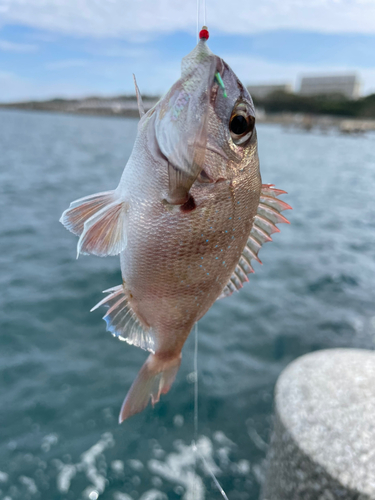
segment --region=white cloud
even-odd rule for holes
[[[48,63],[46,65],[46,69],[51,70],[63,70],[71,68],[82,67],[87,66],[88,62],[87,60],[77,59],[70,59],[68,60],[64,60]]]
[[[228,53],[220,55],[230,66],[244,84],[284,83],[288,83],[292,84],[295,90],[298,90],[301,76],[308,75],[320,75],[356,73],[364,83],[362,90],[363,95],[375,92],[375,68],[371,69],[365,69],[352,66],[348,66],[327,64],[323,65],[297,64],[275,63],[253,57],[239,56],[235,54]]]
[[[0,71],[0,82],[8,80],[14,77],[15,76],[14,73],[7,71]]]
[[[195,32],[196,22],[196,0],[35,0],[0,0],[1,24],[17,23],[53,31],[81,36],[112,37],[144,41],[145,37],[159,33],[165,33],[180,30]],[[375,33],[375,0],[369,0],[232,0],[229,5],[228,0],[207,0],[207,24],[212,32],[216,31],[245,34],[274,29],[293,29],[335,33],[345,32],[368,33]]]
[[[152,47],[139,45],[130,47],[128,46],[123,46],[128,42],[121,42],[117,44],[115,43],[106,43],[105,46],[101,45],[87,45],[85,48],[86,52],[91,54],[97,56],[108,58],[131,58],[138,59],[146,57],[150,58],[154,55],[157,55],[157,53]]]
[[[34,100],[42,100],[50,98],[61,97],[73,98],[76,97],[83,97],[90,94],[96,93],[94,87],[79,85],[74,79],[70,80],[61,80],[57,82],[45,82],[23,77],[11,72],[0,71],[0,90],[1,102],[9,102]]]
[[[14,43],[3,39],[0,39],[0,51],[11,52],[26,53],[35,52],[38,48],[38,46],[33,44]]]
[[[50,82],[39,81],[33,78],[25,78],[10,72],[0,71],[0,95],[3,102],[37,99],[46,99],[56,97],[83,97],[89,95],[117,95],[127,93],[135,93],[131,73],[135,72],[140,89],[142,94],[162,94],[170,87],[179,76],[179,60],[170,60],[164,63],[162,69],[157,65],[145,66],[142,61],[138,61],[133,65],[126,64],[120,68],[116,62],[108,61],[100,67],[94,62],[87,63],[85,70],[90,77],[85,81],[78,82],[72,73],[68,74],[62,73],[60,81]],[[257,83],[279,83],[288,82],[293,84],[297,90],[300,77],[305,74],[323,74],[351,72],[357,68],[340,66],[273,63],[252,57],[239,56],[232,53],[221,54],[244,84]],[[364,94],[375,92],[375,68],[357,71],[361,79],[365,81]],[[97,85],[97,75],[108,82],[105,88]]]

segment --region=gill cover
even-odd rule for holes
[[[191,53],[182,60],[182,68],[181,77],[172,87],[156,108],[155,132],[157,142],[162,153],[168,161],[169,185],[169,197],[168,202],[172,204],[182,204],[187,201],[190,188],[202,170],[205,159],[210,99],[210,92],[213,85],[218,58],[208,48],[203,38]]]

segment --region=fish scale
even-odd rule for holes
[[[154,404],[171,386],[180,365],[182,348],[193,326],[210,308],[216,300],[230,295],[241,288],[253,271],[251,260],[258,260],[259,249],[277,230],[276,223],[287,222],[280,212],[291,207],[277,197],[285,192],[261,184],[259,166],[254,106],[249,94],[228,65],[208,49],[206,40],[202,39],[182,63],[182,76],[153,108],[145,114],[137,84],[136,91],[141,118],[134,147],[118,186],[115,190],[86,197],[76,201],[62,215],[61,222],[70,230],[79,236],[78,253],[91,253],[101,256],[119,254],[123,283],[105,292],[109,294],[92,309],[103,305],[109,308],[104,318],[109,331],[120,339],[151,352],[130,389],[120,412],[120,422],[144,409],[150,400]]]

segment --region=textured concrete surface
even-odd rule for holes
[[[275,393],[275,425],[268,457],[266,477],[261,497],[264,500],[344,500],[351,499],[364,500],[375,499],[375,353],[371,351],[351,349],[335,349],[315,352],[304,356],[294,361],[283,371],[277,383]]]

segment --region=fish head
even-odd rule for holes
[[[169,177],[169,188],[168,201],[173,204],[183,204],[188,200],[190,187],[195,183],[214,183],[223,179],[232,180],[237,173],[242,171],[257,154],[257,144],[255,128],[255,111],[251,97],[232,70],[222,59],[211,52],[205,40],[200,40],[195,48],[182,60],[181,77],[161,100],[155,110],[154,128],[156,141],[162,156],[168,161]]]
[[[251,173],[255,170],[259,174],[259,165],[257,147],[257,136],[255,126],[255,108],[250,94],[230,67],[223,59],[218,58],[217,71],[213,84],[210,90],[210,101],[206,150],[203,172],[215,182],[219,179],[233,180],[238,175],[244,173]]]

